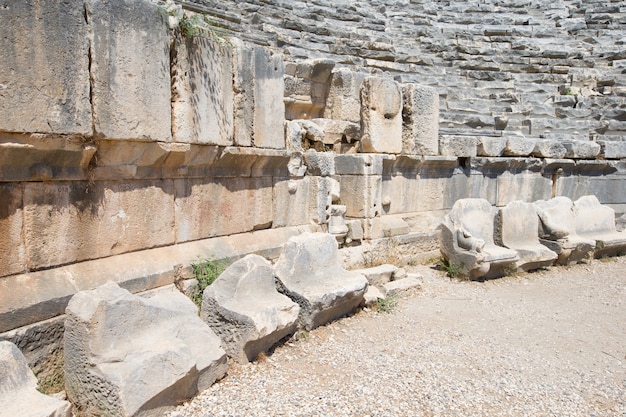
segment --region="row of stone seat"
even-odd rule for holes
[[[351,272],[342,268],[335,236],[324,233],[305,233],[288,240],[274,266],[263,257],[251,254],[233,263],[205,290],[199,316],[197,308],[191,300],[172,286],[167,290],[158,290],[137,296],[111,282],[89,291],[82,291],[73,296],[66,309],[64,344],[64,375],[67,397],[83,415],[161,416],[164,410],[192,397],[226,374],[228,357],[241,362],[252,360],[301,328],[310,329],[351,313],[363,302],[369,279],[361,272]],[[9,342],[0,342],[0,404],[8,403],[0,411],[0,416],[21,415],[25,407],[31,407],[31,415],[70,416],[69,402],[51,399],[35,391],[36,381],[19,350]],[[14,414],[3,414],[5,408]]]
[[[541,200],[532,203],[514,201],[501,208],[494,208],[487,200],[471,198],[458,200],[443,221],[441,227],[441,251],[444,258],[472,280],[497,277],[516,269],[526,271],[558,264],[562,265],[580,262],[590,258],[626,254],[626,232],[617,232],[613,208],[602,205],[594,195],[587,195],[575,201],[563,196],[555,197],[547,201]]]

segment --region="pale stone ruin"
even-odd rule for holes
[[[191,314],[193,307],[171,288],[192,278],[191,265],[198,257],[238,262],[207,295],[198,329],[215,345],[218,370],[205,372],[207,357],[197,358],[194,345],[180,334],[170,340],[171,348],[140,350],[146,362],[177,351],[180,380],[173,376],[119,406],[129,415],[159,410],[164,393],[177,392],[182,399],[219,377],[226,354],[242,362],[252,359],[301,327],[313,328],[420,280],[400,272],[371,271],[371,266],[425,261],[440,253],[474,279],[486,279],[516,269],[529,270],[559,264],[624,253],[623,239],[614,222],[626,212],[626,56],[623,43],[626,12],[622,1],[562,0],[374,1],[82,0],[64,6],[37,0],[3,3],[0,12],[0,242],[0,339],[15,344],[39,380],[53,379],[64,357],[67,371],[87,372],[81,359],[68,365],[63,340],[75,352],[103,359],[133,347],[132,341],[122,339],[116,352],[80,337],[74,324],[89,328],[86,293],[108,306],[108,295],[145,309]],[[116,383],[123,371],[92,359],[107,372],[98,377],[120,399],[137,388]],[[68,399],[88,406],[100,400],[83,398],[77,387]],[[308,260],[296,277],[289,270],[299,256]],[[250,310],[250,294],[263,294],[261,304]],[[331,284],[320,278],[322,267],[338,279]],[[87,311],[73,311],[81,298]],[[265,272],[246,276],[247,268]]]

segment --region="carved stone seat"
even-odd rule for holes
[[[477,199],[469,198],[457,200],[452,209],[444,218],[441,228],[440,245],[441,253],[447,261],[460,269],[460,273],[467,276],[471,279],[490,278],[501,276],[506,268],[515,265],[519,258],[515,250],[499,246],[494,243],[494,226],[495,210],[485,199]]]
[[[277,291],[271,263],[259,255],[251,254],[233,263],[204,291],[200,316],[219,336],[228,355],[238,362],[245,362],[253,360],[261,353],[270,349],[280,340],[296,331],[300,309],[297,303]]]
[[[576,217],[573,203],[569,198],[562,196],[558,196],[546,201],[544,200],[539,200],[534,203],[538,215],[540,220],[539,225],[539,237],[541,243],[558,254],[557,263],[563,265],[577,263],[589,259],[593,254],[595,246],[595,240],[584,237],[578,235],[576,229]]]
[[[615,217],[614,210],[607,206],[603,206],[594,195],[588,195],[580,198],[574,202],[574,207],[576,222],[576,232],[582,237],[595,240],[595,247],[594,256],[597,258],[605,256],[612,256],[626,254],[626,232],[617,232],[615,224]]]
[[[274,269],[278,282],[279,290],[298,303],[301,308],[300,320],[303,327],[309,330],[351,313],[360,305],[368,286],[368,282],[365,276],[359,273],[345,270],[341,264],[336,240],[331,234],[319,233],[304,233],[289,239],[286,243]]]
[[[552,265],[556,260],[559,255],[539,242],[538,232],[539,220],[535,207],[532,203],[528,203],[520,201],[512,201],[499,210],[496,223],[497,225],[496,232],[497,236],[496,241],[506,247],[515,250],[520,258],[516,264],[517,268],[524,271],[528,271]]]

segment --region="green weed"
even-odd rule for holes
[[[223,261],[219,260],[205,259],[199,259],[191,264],[193,273],[198,283],[198,287],[191,297],[195,304],[199,307],[201,306],[204,290],[213,283],[226,268],[227,264]]]

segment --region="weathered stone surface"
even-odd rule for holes
[[[365,231],[365,237],[368,239],[377,239],[385,237],[390,237],[407,234],[410,230],[409,226],[401,217],[395,216],[383,216],[381,217],[375,217],[366,222],[367,227]]]
[[[489,137],[483,136],[478,139],[477,155],[482,156],[495,157],[502,156],[505,150],[507,144],[507,140],[503,138],[499,137]]]
[[[439,155],[439,150],[438,136],[439,130],[439,96],[436,89],[429,87],[413,84],[406,84],[402,86],[403,104],[402,153],[414,155]]]
[[[233,145],[234,126],[232,48],[202,36],[188,37],[177,36],[174,45],[173,98],[172,107],[174,141],[218,145]]]
[[[497,277],[503,274],[503,270],[517,261],[518,257],[515,251],[494,244],[494,223],[495,211],[491,205],[484,199],[467,198],[458,200],[454,205],[451,211],[444,217],[441,228],[440,243],[441,253],[451,266],[458,269],[461,274],[473,279]]]
[[[356,218],[369,218],[379,216],[382,212],[382,177],[378,175],[341,175],[339,180],[341,185],[341,200],[346,206],[347,209],[346,216]],[[336,166],[340,166],[338,160]]]
[[[255,97],[254,58],[253,47],[246,44],[237,38],[230,40],[233,44],[233,88],[235,94],[233,98],[234,110],[233,109],[234,123],[233,133],[235,146],[253,146]]]
[[[284,84],[283,79],[284,67],[282,55],[273,55],[266,49],[259,47],[254,47],[254,120],[253,129],[254,133],[253,140],[254,146],[260,148],[270,148],[285,149],[283,125],[285,110],[283,99]]]
[[[288,240],[275,266],[275,271],[279,284],[279,290],[287,295],[299,304],[302,310],[301,314],[302,324],[306,329],[312,329],[350,313],[361,304],[368,284],[367,280],[362,274],[345,271],[341,265],[336,240],[332,235],[320,233],[305,233]]]
[[[495,241],[505,247],[515,250],[520,258],[515,265],[519,269],[527,271],[548,266],[553,264],[557,258],[557,254],[546,247],[539,242],[538,232],[539,221],[535,207],[532,203],[528,203],[517,200],[509,203],[504,207],[500,209],[496,219],[496,236]]]
[[[563,141],[562,143],[566,150],[565,158],[584,159],[594,159],[600,154],[601,148],[600,144],[590,141],[573,140],[575,141]]]
[[[220,178],[177,180],[173,181],[176,197],[174,204],[176,241],[183,242],[211,237],[252,231],[271,227],[274,219],[272,177],[256,177],[254,178]]]
[[[361,142],[362,152],[383,153],[396,154],[402,152],[402,91],[399,85],[391,79],[379,77],[369,77],[364,80],[361,90],[361,117],[362,135]]]
[[[90,135],[92,131],[92,113],[91,115],[87,25],[83,8],[57,1],[52,2],[40,0],[19,1],[3,0],[0,4],[0,19],[3,23],[0,28],[0,48],[2,55],[0,62],[0,131]]]
[[[588,195],[579,198],[574,203],[574,208],[576,223],[576,233],[582,237],[595,240],[596,245],[594,254],[597,258],[610,255],[621,255],[626,253],[626,232],[618,232],[616,228],[615,219],[615,211],[611,208],[607,206],[601,205],[599,201],[595,195]]]
[[[535,142],[535,146],[531,154],[536,157],[558,159],[564,158],[567,153],[567,149],[565,147],[561,142],[554,140],[544,140],[540,139]]]
[[[540,242],[547,247],[558,254],[557,263],[562,264],[571,264],[586,260],[592,256],[595,248],[595,240],[582,237],[576,233],[576,220],[573,203],[569,198],[562,196],[558,196],[548,200],[539,200],[534,202],[540,220],[539,225],[539,234]]]
[[[116,182],[72,182],[64,183],[38,182],[28,183],[24,189],[24,231],[27,265],[29,269],[37,269],[118,254],[126,252],[174,243],[174,192],[173,181],[138,181],[128,184]]]
[[[0,341],[0,386],[0,416],[12,417],[17,416],[40,417],[68,417],[72,416],[70,403],[40,393],[37,389],[37,379],[28,366],[27,361],[23,354],[13,343],[6,341]]]
[[[86,5],[86,17],[92,32],[92,39],[90,51],[94,126],[98,135],[109,139],[134,139],[160,141],[171,141],[171,106],[169,34],[166,18],[159,11],[156,5],[146,0],[128,2],[124,0],[87,0]]]
[[[504,151],[504,155],[509,156],[528,156],[534,151],[536,139],[528,138],[521,135],[517,135],[515,136],[510,136],[506,137],[507,142],[506,147]]]
[[[291,301],[288,297],[277,292],[271,264],[265,259],[257,255],[248,255],[228,267],[204,292],[200,316],[216,333],[221,338],[224,348],[229,356],[240,362],[253,361],[260,353],[268,350],[283,338],[295,332],[300,308],[297,303]]]
[[[343,238],[347,235],[349,230],[346,224],[345,220],[346,206],[342,205],[333,204],[330,208],[330,216],[328,226],[328,232],[336,237],[338,241],[343,242]]]
[[[330,86],[326,103],[326,107],[324,113],[324,117],[330,119],[342,120],[356,123],[360,123],[361,119],[361,101],[360,96],[361,86],[367,74],[353,72],[346,68],[336,68],[332,73]]]
[[[335,175],[335,154],[328,152],[322,152],[308,151],[303,154],[308,174],[315,176],[331,176]]]
[[[7,184],[0,184],[0,235],[4,237],[0,241],[0,277],[3,276],[26,271],[26,257],[24,241],[22,237],[23,217],[23,192],[22,187],[9,183]]]
[[[370,307],[375,305],[378,301],[385,298],[385,296],[381,290],[374,286],[368,286],[366,293],[364,295],[364,300],[362,305],[366,307]]]
[[[337,175],[382,175],[383,171],[383,161],[386,159],[384,155],[376,154],[359,154],[355,155],[335,155],[335,171]]]
[[[157,416],[208,387],[226,372],[226,355],[220,344],[220,340],[197,315],[197,309],[191,300],[176,290],[169,292],[158,292],[147,298],[134,296],[111,282],[90,291],[79,292],[71,300],[67,307],[64,339],[65,381],[68,398],[82,411],[99,415],[142,416]]]
[[[496,182],[497,191],[496,206],[503,206],[514,200],[522,200],[528,202],[544,199],[549,199],[552,191],[552,183],[551,178],[543,175],[539,172],[529,170],[525,170],[520,172],[514,172],[506,171],[497,177]]]
[[[445,135],[440,137],[439,144],[439,153],[444,156],[467,157],[475,157],[477,154],[477,146],[478,142],[475,137],[467,136],[457,136]]]
[[[318,118],[311,120],[323,130],[324,134],[324,143],[328,145],[334,145],[342,142],[347,143],[353,143],[361,139],[360,125],[356,123],[347,121]]]
[[[608,159],[617,159],[626,158],[626,140],[599,140],[598,142],[601,146],[601,155]]]

